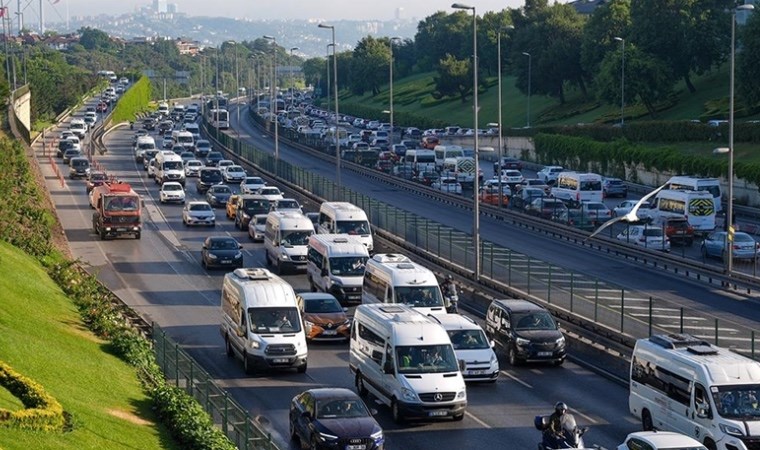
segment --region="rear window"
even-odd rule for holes
[[[644,236],[655,237],[661,237],[663,234],[661,229],[657,228],[647,228],[643,231]]]

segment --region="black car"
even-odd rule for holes
[[[242,245],[232,237],[228,236],[211,236],[206,238],[203,244],[201,254],[202,262],[202,266],[207,269],[214,267],[225,267],[242,268],[244,260],[242,250]]]
[[[150,131],[151,131],[155,130],[156,124],[156,123],[155,119],[151,118],[147,118],[142,121],[142,125],[143,129]]]
[[[217,151],[210,151],[207,155],[205,165],[209,167],[216,167],[220,161],[224,159],[224,157],[221,152]]]
[[[502,170],[522,170],[522,162],[516,158],[510,157],[501,157],[501,167],[499,161],[493,162],[494,169],[494,173],[497,174]]]
[[[271,203],[268,199],[260,195],[248,194],[238,196],[237,200],[238,204],[235,210],[235,226],[241,230],[247,229],[250,222],[251,218],[258,214],[266,214],[270,211]]]
[[[66,140],[62,140],[58,142],[58,144],[57,157],[61,158],[65,152],[66,150],[74,148],[74,144],[72,141]]]
[[[105,172],[101,171],[91,171],[87,179],[86,188],[87,194],[93,189],[98,186],[102,185],[108,180],[108,176]]]
[[[212,186],[216,185],[223,184],[223,176],[220,169],[214,168],[203,168],[200,172],[196,185],[196,189],[199,194],[205,194],[208,189]]]
[[[560,366],[566,358],[566,343],[558,324],[547,310],[540,306],[527,300],[513,299],[492,301],[487,311],[485,331],[489,339],[504,351],[510,364],[516,366],[522,363],[532,361],[547,361]]]
[[[209,187],[206,193],[206,201],[213,207],[222,207],[226,206],[227,202],[230,198],[232,194],[232,192],[228,185],[216,185]]]
[[[300,447],[323,450],[340,450],[349,449],[380,450],[384,449],[384,435],[382,429],[370,411],[358,395],[352,391],[344,388],[318,388],[305,391],[292,399],[289,412],[290,435],[292,440],[300,443]]]
[[[171,132],[173,129],[174,125],[172,121],[170,120],[165,120],[161,122],[158,124],[159,133],[164,133]]]

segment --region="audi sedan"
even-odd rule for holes
[[[733,259],[743,259],[750,260],[757,258],[760,245],[748,233],[736,231],[734,235],[734,239],[732,247],[732,255]],[[701,250],[703,257],[716,257],[725,260],[726,252],[726,231],[718,231],[710,234],[703,241]]]
[[[292,399],[289,410],[289,427],[291,439],[300,444],[300,448],[339,450],[353,449],[370,450],[382,450],[384,446],[384,436],[382,428],[372,416],[375,412],[370,410],[357,394],[346,388],[315,388],[303,392]]]
[[[227,267],[238,268],[242,268],[244,260],[242,250],[243,246],[230,236],[211,236],[206,238],[203,244],[201,254],[201,263],[204,268],[208,269],[214,267],[222,268]]]
[[[232,195],[232,191],[228,186],[224,185],[215,185],[210,187],[206,193],[206,200],[211,206],[216,207],[224,207]]]
[[[182,220],[184,225],[188,226],[195,225],[215,226],[215,213],[212,207],[206,201],[192,201],[187,203],[183,209]]]

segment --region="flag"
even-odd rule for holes
[[[0,8],[0,18],[6,17],[5,16],[5,15],[8,9],[8,7],[4,7]]]

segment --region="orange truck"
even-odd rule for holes
[[[141,236],[141,199],[128,183],[111,182],[96,187],[91,191],[90,204],[95,210],[92,217],[93,230],[103,240],[124,235],[131,235],[139,240]]]

